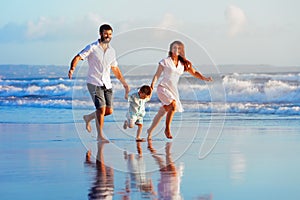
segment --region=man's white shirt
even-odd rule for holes
[[[110,76],[111,66],[117,66],[118,64],[116,60],[116,54],[114,49],[108,44],[108,47],[104,53],[104,51],[100,44],[98,40],[86,46],[79,54],[79,56],[83,59],[87,59],[89,67],[88,72],[87,79],[87,83],[89,83],[98,86],[104,86],[104,84],[107,89],[113,88],[112,87]]]

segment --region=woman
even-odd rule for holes
[[[191,62],[185,58],[184,44],[179,41],[175,41],[170,44],[169,55],[167,58],[161,60],[152,81],[151,85],[152,91],[155,84],[163,72],[163,77],[159,84],[157,88],[157,94],[162,104],[162,106],[154,118],[150,127],[147,131],[148,133],[148,140],[152,140],[152,133],[153,131],[161,120],[163,116],[167,113],[166,120],[165,134],[168,139],[172,139],[172,136],[170,126],[175,112],[184,112],[180,101],[177,87],[179,79],[183,72],[188,72],[196,78],[206,81],[212,81],[212,77],[206,77],[201,74],[194,69]]]

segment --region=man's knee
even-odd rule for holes
[[[97,116],[101,115],[104,116],[106,112],[106,109],[102,107],[101,108],[97,108],[96,112]]]
[[[113,109],[109,107],[106,107],[105,112],[105,116],[110,115],[113,113]]]

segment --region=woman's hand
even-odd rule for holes
[[[212,77],[206,77],[205,80],[206,81],[210,82],[213,81]]]

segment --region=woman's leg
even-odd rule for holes
[[[171,124],[173,117],[175,113],[176,107],[176,101],[174,100],[173,99],[172,103],[166,106],[164,106],[164,107],[167,112],[166,121],[165,134],[168,139],[172,139],[173,138],[171,132]]]
[[[161,120],[164,115],[165,115],[166,111],[164,107],[161,107],[156,115],[153,120],[151,125],[147,131],[148,135],[148,140],[151,140],[152,138],[152,134],[153,130],[157,127],[158,124]]]

